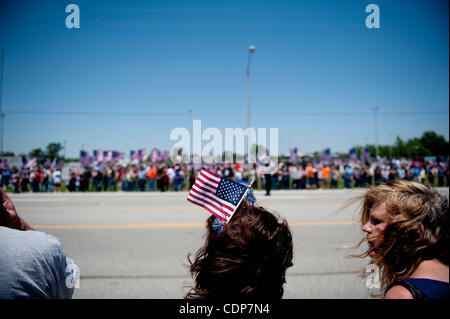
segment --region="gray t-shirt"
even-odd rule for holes
[[[74,286],[72,278],[75,268],[78,276],[78,268],[71,259],[64,254],[61,244],[58,238],[42,232],[36,231],[21,231],[0,226],[0,298],[44,298],[48,299],[53,298],[71,298],[74,291]]]

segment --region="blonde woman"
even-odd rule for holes
[[[396,181],[371,188],[363,197],[361,216],[362,229],[367,235],[359,244],[367,242],[368,248],[366,252],[355,257],[371,257],[371,263],[379,267],[381,287],[385,291],[384,298],[389,299],[440,299],[449,297],[449,266],[448,249],[449,245],[448,198],[428,185],[423,185],[415,182]]]

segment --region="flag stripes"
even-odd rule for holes
[[[227,221],[230,219],[237,207],[228,201],[218,197],[216,193],[219,185],[222,179],[220,175],[214,173],[209,170],[204,168],[201,171],[187,196],[187,200],[206,209],[208,211],[223,221]]]

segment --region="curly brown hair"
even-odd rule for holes
[[[384,204],[386,212],[387,224],[381,235],[383,239],[381,244],[377,249],[377,253],[370,263],[379,266],[381,277],[381,287],[385,288],[395,281],[400,281],[409,277],[417,268],[420,263],[426,260],[437,259],[445,265],[449,265],[448,247],[449,241],[448,209],[449,203],[448,197],[444,196],[431,186],[407,181],[394,181],[371,188],[362,197],[361,221],[362,225],[366,224],[370,217],[370,212],[375,205]],[[361,255],[351,255],[355,257],[367,257],[373,248],[369,249]],[[369,236],[360,241],[358,247],[364,242],[375,239]]]
[[[285,274],[287,268],[292,266],[293,250],[292,236],[287,221],[276,216],[262,207],[254,207],[243,203],[220,233],[213,229],[214,216],[209,217],[207,221],[207,234],[204,246],[198,250],[192,262],[188,254],[190,272],[195,281],[195,286],[186,294],[185,298],[190,299],[248,298],[280,299],[284,293],[283,285],[286,281]]]

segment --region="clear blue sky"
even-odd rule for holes
[[[0,3],[0,47],[5,48],[5,58],[2,108],[6,115],[4,125],[4,150],[24,154],[37,147],[43,148],[50,142],[66,142],[66,156],[77,157],[82,147],[90,152],[99,148],[128,152],[133,149],[148,148],[169,149],[175,142],[169,140],[170,131],[178,126],[192,130],[192,119],[201,119],[203,128],[246,127],[246,69],[249,44],[257,46],[251,62],[252,127],[279,128],[279,152],[285,153],[294,145],[303,153],[329,148],[333,151],[347,151],[353,144],[375,144],[374,116],[371,108],[379,106],[379,144],[391,144],[397,135],[404,139],[421,136],[424,131],[433,130],[449,139],[449,41],[448,1],[312,1],[95,1],[91,0],[45,1],[5,0]],[[81,14],[81,29],[67,29],[65,6],[71,3],[79,4]],[[373,2],[380,7],[381,29],[367,29],[365,6]],[[154,113],[160,115],[148,116],[141,113]]]

